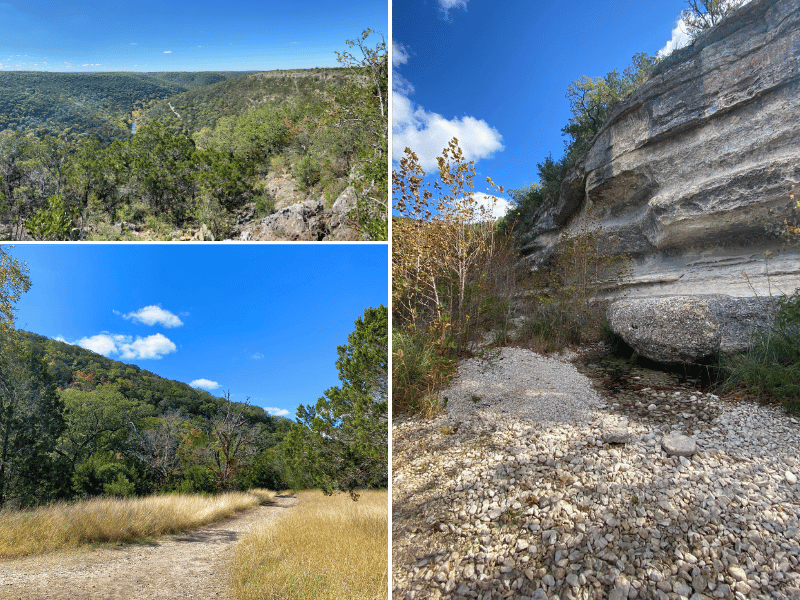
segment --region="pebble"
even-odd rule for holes
[[[496,360],[463,360],[447,394],[447,411],[433,418],[395,418],[392,426],[393,598],[492,599],[496,598],[577,599],[675,598],[702,599],[800,598],[800,486],[796,486],[800,463],[800,424],[775,407],[731,402],[696,391],[643,389],[607,398],[568,362],[539,356],[524,349],[504,348]],[[668,455],[663,440],[679,434],[696,444],[690,456]],[[629,436],[624,443],[610,441],[609,432],[624,430]]]

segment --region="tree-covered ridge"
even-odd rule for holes
[[[25,331],[17,331],[20,341],[34,353],[43,357],[47,371],[54,385],[60,389],[76,388],[87,391],[113,383],[128,400],[146,403],[159,412],[180,411],[192,416],[211,416],[225,404],[225,400],[206,391],[194,388],[185,383],[167,379],[136,366],[111,359],[87,349]],[[253,420],[266,422],[273,418],[257,407],[247,407],[247,412]]]
[[[341,83],[347,75],[342,68],[316,68],[297,70],[281,70],[240,74],[236,77],[186,91],[156,102],[149,108],[143,110],[137,122],[144,124],[154,121],[163,121],[178,124],[187,132],[193,133],[207,127],[213,127],[219,118],[239,115],[263,104],[278,105],[286,104],[301,105],[318,105],[321,93]]]
[[[232,72],[180,73],[88,73],[25,72],[0,72],[0,130],[29,131],[40,134],[69,135],[89,135],[105,142],[126,136],[130,129],[131,113],[138,108],[147,107],[155,102],[201,86],[207,86],[241,74]]]

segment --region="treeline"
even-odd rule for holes
[[[347,344],[338,348],[341,386],[329,389],[314,407],[300,407],[297,422],[268,415],[263,409],[211,394],[74,346],[3,326],[3,345],[0,351],[0,508],[33,506],[54,501],[100,496],[128,496],[167,492],[206,493],[258,487],[272,489],[320,487],[326,490],[388,486],[387,366],[388,358],[388,320],[386,307],[365,310]]]
[[[46,135],[42,137],[23,131],[0,131],[0,223],[5,224],[4,239],[68,240],[140,238],[140,234],[152,239],[187,239],[204,227],[217,239],[228,238],[238,210],[253,202],[258,218],[274,212],[274,200],[263,188],[267,173],[288,174],[300,188],[332,203],[347,186],[353,186],[359,203],[350,216],[361,239],[384,240],[388,238],[388,56],[384,41],[371,48],[366,43],[370,30],[347,43],[358,52],[341,52],[337,77],[315,72],[303,77],[263,74],[216,83],[213,94],[185,97],[168,109],[170,115],[153,121],[143,117],[135,133],[107,144],[95,136]],[[261,86],[261,101],[242,108],[241,101],[254,95],[249,86]],[[286,85],[299,92],[276,99]],[[273,89],[276,100],[264,93]],[[172,77],[164,84],[175,85]]]

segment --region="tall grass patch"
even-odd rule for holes
[[[356,503],[346,493],[326,497],[319,491],[303,491],[298,493],[300,504],[277,519],[254,529],[235,546],[230,583],[238,600],[338,600],[342,598],[357,600],[388,599],[388,494],[384,491],[362,491]]]
[[[738,355],[723,357],[721,364],[723,379],[722,390],[742,389],[759,396],[777,400],[789,411],[800,411],[800,289],[790,295],[779,300],[779,307],[773,327],[759,337],[755,344],[746,352]]]
[[[224,518],[268,500],[268,492],[259,490],[259,494],[235,492],[215,496],[185,495],[176,494],[133,499],[96,499],[74,503],[59,503],[30,510],[3,510],[0,522],[0,558],[10,558],[37,554],[94,543],[115,542],[131,542],[196,528]]]
[[[392,413],[420,414],[426,417],[432,416],[439,412],[442,407],[437,394],[446,384],[456,367],[456,358],[441,355],[438,348],[428,343],[428,338],[424,335],[394,330],[392,335],[393,339]]]

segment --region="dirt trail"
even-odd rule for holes
[[[277,496],[274,504],[259,507],[231,518],[194,531],[168,536],[147,543],[80,549],[21,559],[0,561],[0,600],[157,600],[178,599],[185,600],[228,599],[228,565],[233,544],[256,524],[272,519],[297,503],[295,497]]]

